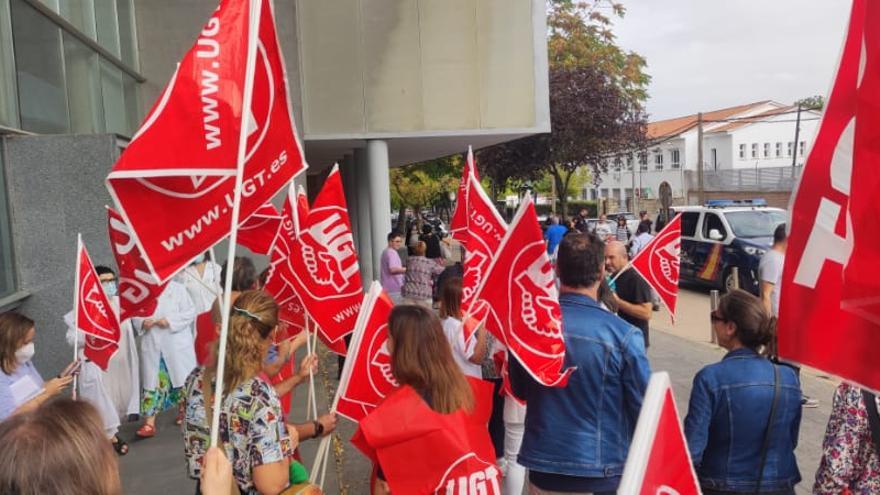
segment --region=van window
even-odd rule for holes
[[[684,237],[694,237],[697,230],[697,226],[699,218],[699,212],[682,212],[681,227],[681,235]]]
[[[719,231],[722,236],[722,240],[726,239],[727,235],[726,230],[723,223],[721,219],[717,214],[711,213],[706,213],[704,220],[703,235],[704,239],[710,239],[709,235],[710,231],[714,229]]]

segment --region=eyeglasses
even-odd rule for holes
[[[725,318],[715,313],[717,312],[714,312],[710,313],[710,319],[713,323],[716,322],[725,322],[729,321]]]

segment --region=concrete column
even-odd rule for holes
[[[370,189],[367,171],[367,155],[365,149],[354,149],[354,164],[356,187],[356,206],[353,208],[356,212],[358,228],[358,234],[357,241],[362,280],[366,288],[373,280],[373,260],[371,235]]]
[[[371,226],[372,256],[375,279],[379,277],[380,256],[387,243],[386,237],[391,228],[389,168],[389,159],[387,142],[383,140],[368,140],[367,145],[367,168],[369,187],[369,201]]]
[[[357,200],[357,182],[355,176],[355,166],[353,154],[346,154],[339,163],[341,176],[350,220],[354,237],[356,240],[358,235]]]

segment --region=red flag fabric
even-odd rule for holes
[[[627,459],[618,493],[649,495],[699,495],[701,491],[692,464],[670,384],[669,375],[665,372],[653,373],[649,383]]]
[[[339,393],[340,399],[357,407],[336,411],[357,423],[400,386],[392,375],[390,355],[387,345],[389,317],[394,304],[378,283],[374,282],[361,307],[361,315],[358,319],[356,328],[349,347]]]
[[[306,168],[289,109],[285,71],[269,0],[259,0],[254,4],[260,12],[250,108],[242,108],[246,78],[251,2],[247,0],[223,0],[204,27],[194,45],[185,55],[167,87],[109,174],[106,184],[120,212],[131,229],[148,265],[159,281],[166,281],[198,254],[204,252],[228,234],[230,229],[240,134],[247,133],[246,143],[240,222],[244,222],[293,177]],[[241,128],[247,114],[247,128]]]
[[[296,210],[297,214],[296,218],[297,222],[297,232],[300,225],[304,225],[307,220],[310,210],[307,195],[301,185],[297,190],[296,197]]]
[[[812,366],[875,390],[880,389],[880,368],[874,365],[874,351],[880,344],[880,322],[877,303],[880,290],[875,279],[878,260],[876,219],[877,167],[880,163],[876,144],[880,130],[880,75],[880,41],[876,27],[880,22],[880,4],[863,0],[854,0],[849,25],[836,76],[815,141],[807,158],[791,208],[790,232],[782,280],[778,332],[779,355],[784,359]]]
[[[637,271],[657,293],[669,312],[674,323],[675,317],[675,311],[678,292],[681,238],[681,215],[679,214],[660,231],[636,256],[631,262],[631,268]]]
[[[219,337],[219,324],[215,323],[212,311],[209,310],[197,316],[195,323],[196,332],[194,342],[194,348],[196,356],[196,361],[198,365],[202,366],[207,363],[212,351],[212,347]]]
[[[514,218],[474,296],[474,305],[485,305],[489,313],[486,322],[487,329],[502,341],[534,378],[544,385],[564,387],[572,369],[563,371],[565,348],[562,332],[561,317],[555,278],[531,197],[527,195]]]
[[[118,348],[121,333],[119,322],[101,285],[100,281],[85,247],[81,240],[78,243],[76,272],[75,279],[75,316],[76,328],[85,334],[85,343],[84,356],[106,371],[110,359]]]
[[[256,254],[268,255],[281,223],[281,215],[277,210],[274,205],[270,203],[266,203],[261,207],[246,221],[239,227],[237,239],[237,243],[246,247]]]
[[[108,235],[112,251],[119,271],[118,284],[118,290],[120,298],[120,320],[124,321],[132,317],[147,317],[155,311],[158,297],[164,289],[164,284],[159,284],[151,272],[136,245],[135,241],[128,226],[120,215],[108,207]]]
[[[456,207],[450,220],[450,234],[452,238],[460,242],[462,245],[467,246],[469,237],[468,228],[468,209],[470,182],[470,175],[478,176],[472,149],[469,145],[458,191]]]
[[[396,390],[377,408],[361,421],[351,442],[372,460],[380,465],[392,492],[415,495],[434,494],[468,495],[472,494],[501,495],[501,474],[494,464],[495,452],[488,434],[487,425],[491,410],[493,387],[490,383],[468,377],[475,397],[475,409],[471,414],[461,411],[450,414],[439,414],[431,409],[413,388],[407,386]]]
[[[335,166],[325,182],[305,220],[292,243],[292,250],[286,261],[278,264],[273,275],[281,278],[298,296],[310,319],[316,323],[320,338],[330,349],[339,354],[345,354],[344,337],[353,331],[363,295],[360,272],[339,170]]]

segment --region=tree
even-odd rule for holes
[[[448,217],[449,201],[449,193],[456,191],[462,168],[462,159],[460,154],[440,158],[393,169],[390,172],[391,198],[392,206],[399,210],[399,219],[396,230],[404,235],[405,222],[399,220],[405,217],[405,210],[412,207],[416,220],[420,223],[422,209],[429,206],[439,206],[446,209]]]
[[[626,11],[621,4],[610,0],[597,0],[592,2],[569,0],[548,0],[548,42],[551,130],[549,134],[528,137],[480,151],[478,164],[492,183],[493,194],[516,181],[535,180],[547,174],[554,180],[558,197],[564,213],[572,181],[580,167],[589,166],[594,177],[605,171],[604,159],[616,153],[640,147],[643,143],[646,120],[643,107],[650,78],[644,71],[646,63],[644,58],[633,52],[628,52],[617,46],[611,29],[613,18],[622,18]]]
[[[820,95],[813,95],[815,96],[806,97],[796,101],[794,104],[799,106],[803,109],[808,110],[823,110],[825,102],[824,96]]]

